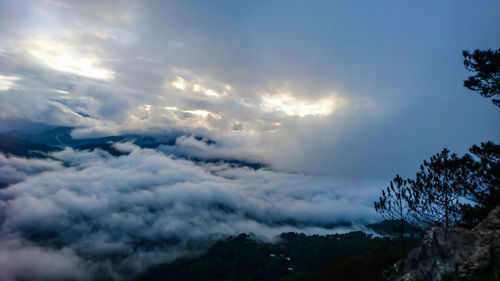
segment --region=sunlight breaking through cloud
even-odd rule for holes
[[[175,79],[166,84],[166,89],[170,86],[182,91],[191,91],[197,94],[202,94],[206,96],[211,97],[219,98],[224,95],[224,96],[228,94],[226,93],[231,90],[231,86],[227,85],[223,86],[224,90],[220,91],[220,92],[210,88],[198,82],[188,81],[189,79],[184,78],[180,76],[176,76]]]
[[[176,107],[165,107],[165,109],[169,111],[180,112],[186,113],[198,116],[205,118],[209,116],[214,118],[217,119],[221,119],[222,117],[218,114],[205,110],[198,109],[196,110],[183,110]]]
[[[15,76],[10,76],[0,75],[0,91],[6,91],[10,89],[16,85],[15,81],[20,80],[20,78]]]
[[[70,73],[90,78],[102,80],[110,80],[114,78],[114,72],[100,65],[101,60],[93,54],[89,54],[80,50],[73,46],[65,44],[49,39],[37,39],[39,40],[30,41],[24,44],[25,50],[32,56],[44,63],[49,67],[58,71]]]
[[[185,90],[187,86],[186,82],[185,81],[182,77],[178,76],[177,76],[175,80],[174,80],[170,83],[171,85],[172,86],[180,90]]]
[[[280,94],[276,95],[265,95],[261,97],[261,101],[260,108],[265,111],[281,111],[290,116],[294,116],[303,117],[311,115],[323,116],[327,116],[333,113],[336,108],[344,104],[343,100],[335,96],[331,96],[322,99],[316,102],[312,102],[298,99],[289,94]]]

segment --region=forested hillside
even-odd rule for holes
[[[332,275],[338,280],[383,280],[383,272],[391,267],[401,256],[397,240],[377,237],[360,232],[352,232],[345,234],[338,234],[322,236],[318,235],[309,236],[296,233],[284,233],[280,235],[278,243],[265,243],[246,233],[217,242],[204,255],[194,258],[178,260],[172,263],[162,264],[151,268],[135,281],[156,280],[168,280],[172,281],[181,280],[205,281],[226,280],[270,280],[294,281],[303,280],[331,280]],[[411,244],[415,243],[417,239],[411,239]]]

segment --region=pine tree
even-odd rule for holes
[[[466,195],[468,190],[473,189],[474,183],[473,177],[470,168],[470,163],[474,160],[469,156],[459,157],[455,154],[444,148],[441,152],[433,156],[422,164],[414,182],[412,186],[413,198],[409,203],[414,218],[423,223],[431,225],[442,225],[446,228],[457,224],[461,220],[460,204],[460,200]]]
[[[462,221],[461,225],[465,227],[471,228],[476,225],[488,215],[490,211],[500,204],[500,145],[490,141],[472,146],[469,150],[477,160],[473,162],[471,170],[475,185],[471,185],[467,195],[470,200],[474,202],[472,205],[467,203],[461,204]]]
[[[500,99],[494,98],[500,96],[500,49],[495,50],[476,50],[472,53],[463,50],[464,61],[464,65],[468,71],[476,73],[464,81],[464,86],[469,89],[478,93],[485,98],[493,98],[492,102],[500,108]]]
[[[404,232],[405,234],[404,226],[408,218],[408,213],[410,210],[408,202],[411,197],[411,192],[410,188],[412,180],[404,179],[399,175],[397,175],[390,183],[386,190],[382,190],[382,195],[377,202],[374,202],[375,210],[385,218],[396,223],[394,228],[399,233],[401,241],[401,250],[404,255]]]

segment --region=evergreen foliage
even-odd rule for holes
[[[500,95],[500,49],[495,50],[476,50],[471,53],[467,51],[463,51],[464,60],[464,64],[467,70],[476,74],[464,81],[464,86],[469,89],[480,94],[482,96],[488,98],[493,98],[492,102],[500,108],[500,99],[494,98]]]
[[[397,175],[390,183],[386,190],[382,190],[382,196],[380,197],[378,202],[374,202],[375,210],[379,213],[386,219],[390,221],[394,221],[394,229],[399,233],[401,244],[401,249],[404,253],[404,242],[405,224],[409,217],[410,208],[409,204],[411,195],[411,180],[404,179],[399,175]]]
[[[473,176],[469,167],[473,161],[471,157],[467,155],[460,157],[444,148],[441,152],[436,154],[422,164],[414,182],[412,189],[414,195],[412,199],[409,203],[414,214],[414,218],[423,223],[433,225],[442,225],[446,228],[457,224],[461,220],[460,205],[460,200],[472,187],[473,183],[472,179]]]
[[[468,192],[469,198],[476,204],[460,204],[462,217],[461,226],[472,228],[482,220],[486,218],[490,211],[496,206],[500,204],[500,145],[494,143],[490,141],[482,144],[472,146],[469,151],[478,160],[474,162],[472,169],[473,176],[475,183]]]

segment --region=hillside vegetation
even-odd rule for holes
[[[338,234],[322,236],[318,235],[309,236],[296,233],[284,233],[280,235],[278,243],[264,243],[247,234],[242,234],[222,240],[216,243],[204,254],[198,257],[178,260],[172,263],[161,264],[151,268],[135,281],[156,280],[167,280],[174,281],[179,280],[206,281],[225,280],[259,280],[264,281],[278,280],[287,281],[310,280],[332,280],[331,276],[335,276],[335,280],[384,280],[383,271],[391,267],[401,257],[398,241],[393,239],[376,237],[362,232],[352,232],[345,234]],[[416,244],[416,238],[411,238],[412,243]]]

